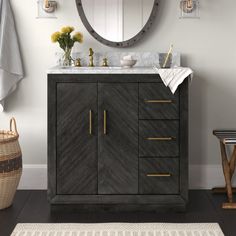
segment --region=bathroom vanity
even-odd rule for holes
[[[165,209],[184,210],[188,199],[188,79],[182,84],[174,95],[165,86],[159,76],[153,68],[137,68],[131,69],[109,68],[90,68],[68,69],[55,68],[48,71],[48,195],[51,204],[75,204],[84,208],[91,207],[111,208],[115,210],[154,210]]]

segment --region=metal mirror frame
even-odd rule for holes
[[[130,39],[125,41],[119,42],[110,41],[100,36],[93,28],[90,24],[85,14],[82,3],[82,0],[75,0],[80,17],[85,27],[92,36],[97,40],[103,44],[107,46],[122,48],[128,47],[133,45],[143,37],[150,29],[153,24],[155,18],[157,14],[158,4],[159,6],[159,0],[154,0],[152,11],[149,18],[147,22],[141,30],[141,31],[136,34],[135,36]]]

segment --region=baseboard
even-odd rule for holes
[[[214,187],[221,187],[225,186],[225,182],[223,173],[221,165],[190,165],[189,170],[189,183],[190,189],[210,189]],[[234,186],[236,186],[236,178],[234,178],[233,181]]]
[[[224,186],[224,179],[221,165],[190,165],[189,172],[189,183],[190,189],[211,189],[212,187],[219,186]],[[19,185],[19,189],[23,189],[25,190],[29,189],[36,190],[47,189],[47,165],[24,165],[23,172],[23,174]],[[236,187],[236,179],[234,179],[234,183]]]
[[[47,165],[24,165],[23,168],[23,172],[20,183],[18,189],[25,190],[29,190],[27,189],[34,190],[40,190],[47,189]]]

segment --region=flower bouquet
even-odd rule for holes
[[[72,49],[75,43],[75,42],[82,43],[83,41],[83,34],[80,32],[76,32],[73,36],[71,35],[74,30],[74,27],[68,26],[61,28],[61,31],[56,32],[52,34],[51,39],[52,42],[55,43],[59,43],[60,48],[62,48],[64,52],[63,59],[63,66],[71,66],[73,60],[71,56]]]

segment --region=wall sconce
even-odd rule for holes
[[[39,0],[37,1],[38,7],[38,17],[36,18],[56,18],[55,14],[56,8],[57,10],[58,3],[56,1],[52,0]]]
[[[180,0],[180,18],[200,18],[199,15],[199,1],[197,0]]]
[[[56,10],[57,6],[57,2],[55,1],[48,0],[44,0],[43,7],[44,10],[48,13],[52,13]]]

